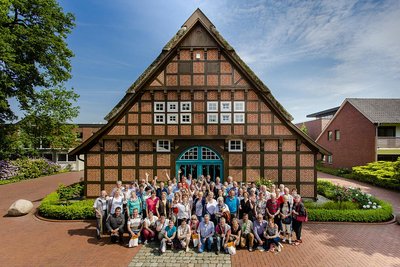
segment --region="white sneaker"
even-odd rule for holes
[[[187,245],[186,250],[186,252],[189,252],[189,247]]]
[[[145,240],[143,244],[146,245],[148,244],[148,240]]]
[[[262,252],[266,250],[261,246],[258,246],[257,249],[258,250]]]
[[[277,247],[278,252],[281,252],[281,244],[279,244],[278,249]]]

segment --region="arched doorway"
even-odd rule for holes
[[[187,149],[181,153],[177,159],[176,164],[176,172],[178,177],[178,171],[181,170],[181,175],[185,175],[187,177],[190,173],[195,180],[202,175],[206,176],[209,175],[214,182],[216,177],[220,177],[222,182],[223,178],[223,161],[221,157],[217,152],[210,148],[205,146],[194,146]]]

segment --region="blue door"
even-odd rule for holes
[[[220,155],[212,149],[208,147],[202,146],[194,146],[187,149],[182,153],[179,156],[176,162],[176,171],[177,177],[179,169],[181,172],[181,176],[183,175],[187,177],[190,173],[195,180],[202,175],[206,176],[209,175],[211,176],[211,180],[214,181],[216,177],[220,177],[223,182],[223,161]]]

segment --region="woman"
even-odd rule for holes
[[[239,218],[243,218],[243,214],[245,213],[248,214],[249,218],[251,218],[252,221],[254,216],[253,209],[254,211],[254,206],[252,202],[251,202],[249,198],[249,194],[246,192],[243,193],[243,198],[240,202],[239,211]]]
[[[240,245],[241,237],[241,228],[239,225],[239,220],[236,218],[235,217],[232,221],[232,224],[230,238],[230,242],[234,242],[235,247],[237,247]]]
[[[216,210],[217,202],[214,198],[214,193],[210,191],[206,199],[206,214],[208,214],[210,215],[210,219],[216,226]]]
[[[175,193],[173,200],[171,204],[171,213],[170,211],[171,217],[171,219],[175,224],[177,220],[177,216],[179,211],[178,205],[180,202],[180,195],[177,191],[177,193]]]
[[[161,254],[165,252],[166,250],[166,246],[167,244],[172,246],[173,248],[173,240],[175,239],[176,235],[177,228],[174,225],[173,221],[169,221],[169,225],[165,228],[165,231],[163,239],[161,240],[160,251]]]
[[[188,199],[188,195],[184,194],[182,198],[182,202],[177,204],[178,210],[177,218],[178,220],[178,225],[180,225],[182,221],[182,220],[186,220],[186,218],[190,218],[191,216],[191,208]]]
[[[156,226],[156,233],[159,241],[161,241],[164,236],[165,230],[169,223],[169,219],[168,219],[163,215],[162,214],[158,220],[157,219]]]
[[[216,212],[215,212],[218,223],[219,222],[221,218],[225,218],[226,221],[229,222],[231,217],[230,213],[229,208],[224,202],[224,198],[222,197],[218,197],[217,201]]]
[[[177,234],[179,245],[187,252],[189,252],[189,246],[191,234],[191,227],[187,224],[186,219],[185,217],[182,221],[180,226],[178,227]]]
[[[270,252],[274,252],[274,248],[273,243],[278,248],[278,252],[282,251],[281,250],[282,245],[279,243],[280,239],[279,236],[279,232],[278,225],[275,224],[273,219],[269,219],[268,224],[264,233],[264,236],[266,240],[266,249]]]
[[[151,190],[151,195],[146,201],[146,211],[148,215],[150,211],[154,214],[157,214],[157,205],[159,201],[159,199],[156,195],[156,191],[155,190]]]
[[[127,227],[130,239],[133,238],[138,238],[139,240],[141,229],[142,231],[142,221],[139,215],[138,211],[139,210],[135,208],[132,212],[127,224]]]
[[[287,195],[284,195],[282,204],[280,206],[280,213],[281,221],[283,232],[283,238],[282,242],[286,242],[286,235],[288,238],[288,243],[291,244],[291,237],[292,231],[291,233],[292,213],[292,205],[291,205]]]
[[[155,225],[158,218],[155,216],[153,214],[150,210],[146,219],[145,219],[143,224],[142,233],[145,245],[155,237],[155,229],[156,229]]]
[[[301,196],[299,195],[295,195],[294,198],[294,204],[292,212],[293,216],[292,226],[294,231],[296,234],[296,240],[294,241],[294,245],[300,245],[302,242],[301,238],[302,226],[302,221],[297,217],[302,216],[306,216],[306,211],[304,205],[301,200]]]
[[[110,213],[111,215],[115,214],[115,210],[118,206],[122,211],[123,206],[123,202],[124,200],[122,196],[122,192],[120,190],[116,190],[114,193],[114,196],[110,199],[109,204]]]
[[[238,194],[237,197],[240,202],[244,197],[243,195],[244,193],[244,192],[243,188],[239,188],[238,190]]]
[[[207,196],[208,196],[209,192],[211,192],[215,195],[219,194],[218,193],[218,189],[215,184],[215,182],[211,182]]]
[[[260,191],[258,195],[258,198],[255,205],[256,205],[255,208],[256,213],[255,216],[259,215],[260,213],[265,219],[266,206],[266,202],[264,198],[264,193]]]
[[[194,201],[193,206],[193,212],[197,217],[199,221],[202,221],[204,216],[206,212],[206,201],[204,197],[203,198],[203,193],[204,192],[200,191],[197,193],[197,197]]]
[[[128,208],[128,213],[129,215],[133,214],[133,210],[136,209],[138,210],[138,214],[141,215],[142,211],[142,203],[140,198],[138,198],[135,191],[133,191],[131,192],[131,196],[129,199],[127,204]]]
[[[157,202],[157,208],[156,206],[157,211],[157,215],[160,219],[161,215],[162,215],[166,217],[167,218],[169,218],[169,212],[170,208],[169,207],[169,203],[167,199],[167,194],[165,191],[161,193],[161,200]]]
[[[280,220],[279,216],[280,212],[280,204],[277,200],[277,194],[273,193],[271,193],[271,197],[266,203],[266,214],[269,218],[274,220],[275,224],[277,224],[279,228],[280,231],[282,228],[280,224]]]
[[[219,224],[216,227],[215,231],[217,246],[216,254],[218,255],[221,250],[221,246],[223,248],[226,253],[227,251],[227,245],[230,239],[231,232],[231,228],[226,222],[225,218],[223,216],[220,220]]]

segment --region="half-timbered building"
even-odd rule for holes
[[[145,177],[145,172],[164,180],[166,170],[172,177],[177,175],[179,169],[183,175],[192,174],[194,178],[203,175],[210,175],[214,180],[218,175],[222,180],[229,175],[238,181],[249,182],[263,177],[279,183],[283,183],[291,188],[296,187],[301,194],[307,197],[316,197],[316,171],[315,166],[318,153],[329,153],[291,123],[292,117],[277,101],[265,85],[240,58],[203,13],[198,8],[184,24],[174,37],[166,44],[161,53],[127,91],[124,97],[106,117],[108,123],[82,144],[69,153],[85,155],[85,170],[86,196],[91,197],[97,196],[102,188],[110,190],[118,179],[127,182]]]

